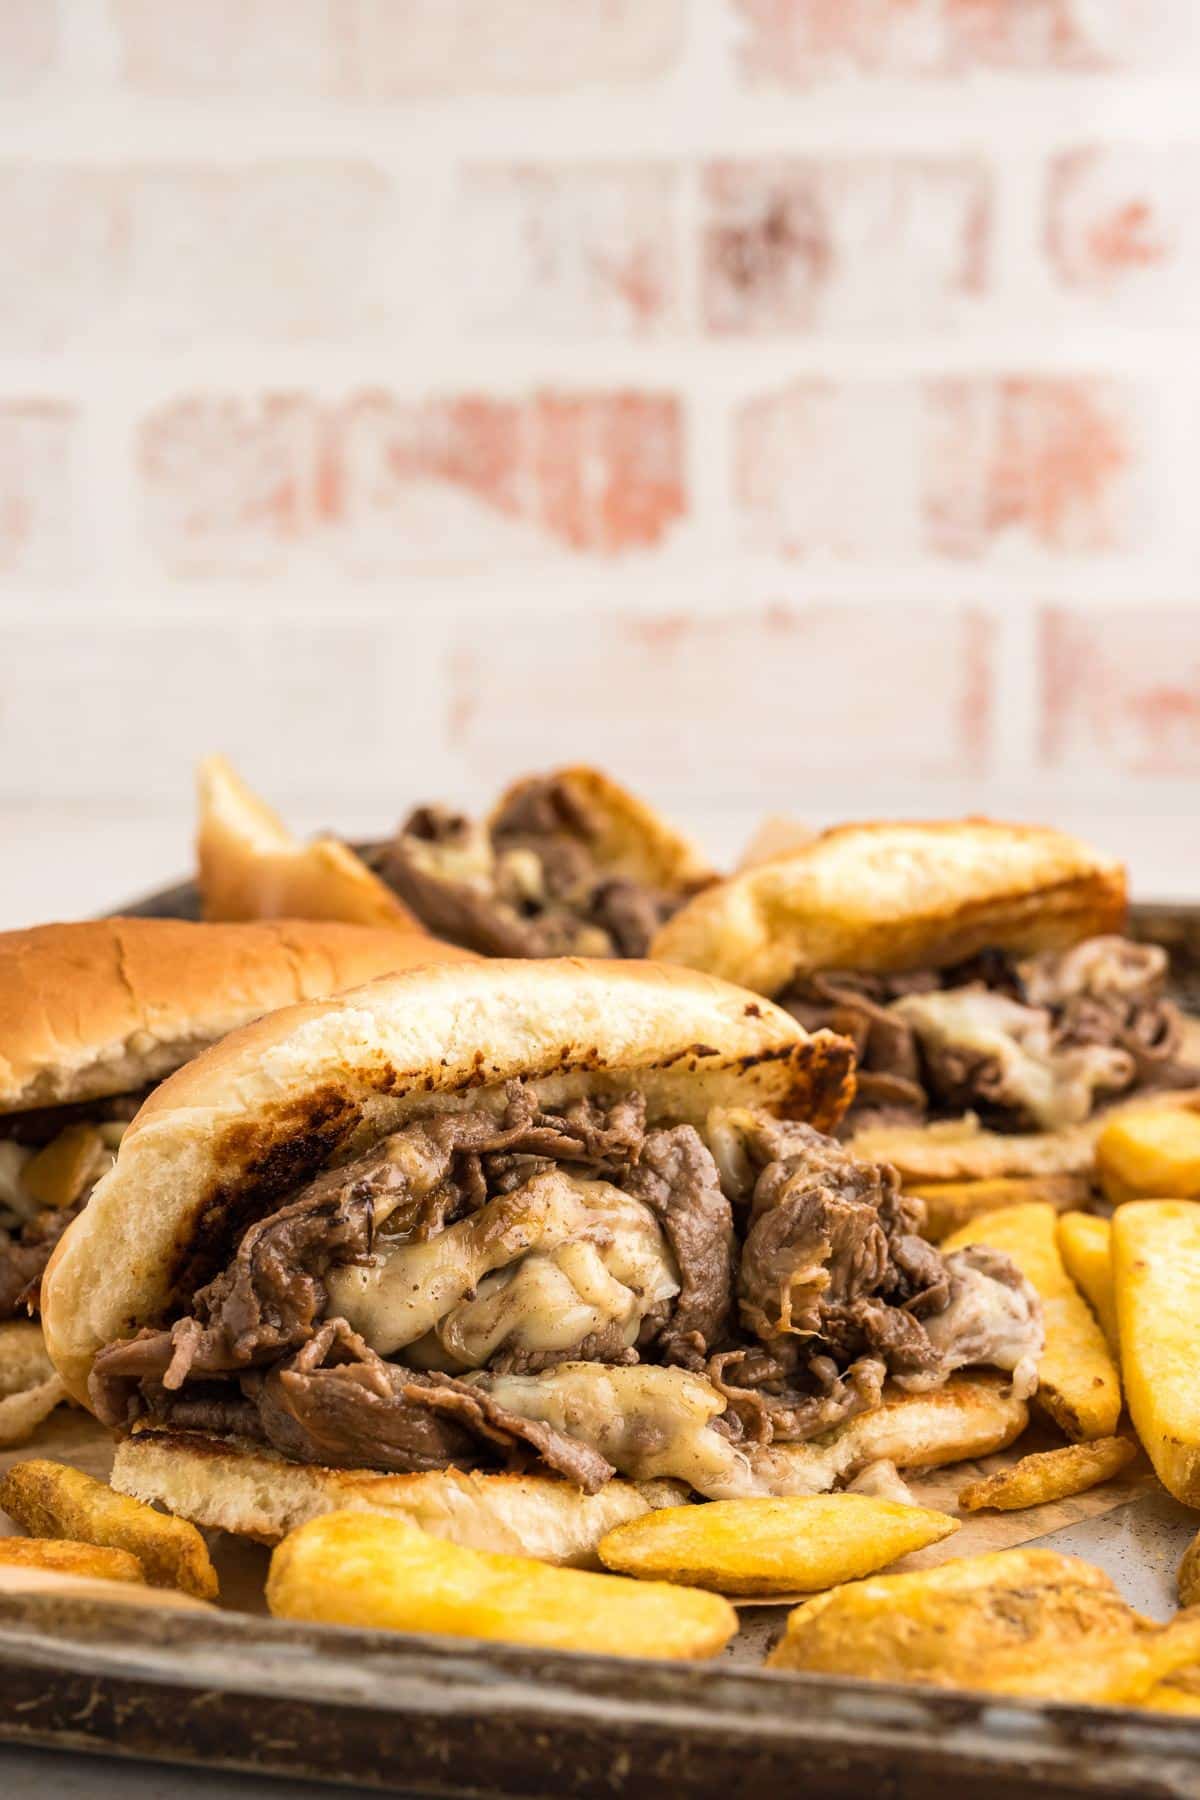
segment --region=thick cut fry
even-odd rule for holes
[[[1190,1607],[1200,1603],[1200,1532],[1189,1545],[1181,1561],[1177,1579],[1178,1592],[1181,1606]]]
[[[1086,1212],[1070,1211],[1060,1216],[1058,1224],[1058,1246],[1068,1275],[1084,1295],[1096,1316],[1114,1356],[1119,1354],[1119,1341],[1112,1276],[1111,1251],[1111,1221]]]
[[[1191,1665],[1176,1670],[1163,1681],[1155,1685],[1140,1703],[1143,1707],[1154,1710],[1193,1715],[1200,1714],[1200,1665]]]
[[[1085,1562],[1047,1550],[1021,1549],[956,1560],[929,1571],[871,1578],[816,1597],[790,1613],[786,1635],[767,1661],[771,1667],[1073,1701],[1110,1702],[1141,1699],[1187,1651],[1187,1633],[1178,1642],[1132,1611],[1105,1574]]]
[[[35,1458],[12,1466],[0,1480],[0,1506],[31,1535],[63,1538],[125,1550],[139,1559],[149,1585],[178,1589],[203,1599],[215,1598],[218,1591],[217,1577],[203,1539],[194,1525],[157,1511],[143,1502],[113,1492],[108,1486],[69,1466]]]
[[[303,845],[246,785],[223,757],[213,755],[202,762],[198,773],[199,813],[197,836],[198,876],[205,918],[214,921],[284,918],[325,919],[379,926],[393,926],[420,933],[416,918],[347,844],[328,836]]]
[[[1021,1510],[1081,1493],[1115,1476],[1135,1458],[1138,1449],[1128,1438],[1110,1437],[1029,1455],[1006,1468],[963,1488],[957,1502],[966,1511],[989,1509],[1005,1511]]]
[[[267,1585],[268,1605],[275,1616],[373,1628],[462,1636],[613,1655],[697,1659],[714,1656],[737,1630],[736,1613],[722,1597],[697,1590],[551,1566],[521,1558],[466,1549],[430,1535],[402,1520],[367,1513],[343,1512],[323,1515],[296,1529],[273,1551]]]
[[[1113,1269],[1126,1395],[1134,1425],[1160,1480],[1172,1495],[1187,1505],[1200,1506],[1200,1381],[1196,1378],[1200,1351],[1200,1204],[1186,1200],[1137,1201],[1119,1207],[1113,1218]]]
[[[1121,1387],[1117,1368],[1096,1318],[1066,1273],[1057,1245],[1055,1211],[1049,1204],[1016,1206],[979,1217],[942,1242],[942,1250],[947,1253],[977,1242],[1007,1252],[1039,1294],[1043,1306],[1046,1340],[1038,1371],[1038,1402],[1065,1434],[1078,1441],[1114,1435],[1121,1408]]]
[[[1200,1199],[1200,1112],[1176,1105],[1158,1104],[1123,1112],[1108,1123],[1098,1139],[1096,1154],[1097,1171],[1105,1194],[1115,1205],[1141,1198]]]
[[[922,1199],[925,1204],[924,1236],[936,1243],[982,1214],[1021,1204],[1047,1203],[1059,1211],[1086,1204],[1090,1190],[1088,1177],[1076,1174],[999,1177],[976,1180],[933,1182],[905,1182],[905,1191]]]
[[[139,1559],[126,1551],[112,1547],[54,1538],[0,1537],[0,1565],[47,1569],[87,1578],[133,1582],[145,1582],[144,1572]]]
[[[959,1528],[957,1521],[942,1513],[861,1494],[844,1493],[810,1497],[736,1500],[664,1509],[616,1528],[601,1540],[598,1553],[606,1566],[624,1574],[690,1584],[738,1597],[814,1592],[870,1574],[904,1555],[947,1537]]]

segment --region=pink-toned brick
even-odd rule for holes
[[[894,773],[938,779],[982,772],[988,755],[991,651],[988,621],[970,611],[897,603],[891,605],[762,609],[715,616],[683,612],[646,618],[615,614],[514,615],[484,642],[463,628],[451,655],[451,741],[480,779],[578,757],[632,772],[652,790],[694,792],[698,763],[710,769],[709,795],[754,793],[756,805],[800,806],[807,744],[838,774]],[[536,706],[513,707],[514,693],[536,693]]]
[[[705,169],[701,280],[706,324],[717,332],[763,332],[831,326],[911,325],[923,330],[953,320],[963,301],[980,295],[986,280],[991,213],[991,178],[980,158],[840,157],[718,162]]]
[[[56,0],[5,0],[0,7],[0,95],[19,95],[36,88],[53,66],[58,44],[58,21]]]
[[[98,171],[25,162],[0,164],[0,241],[11,247],[0,288],[0,349],[53,348],[109,317],[117,290],[120,253],[112,195],[112,178]]]
[[[126,251],[121,326],[138,337],[179,340],[206,333],[277,340],[349,334],[402,320],[418,271],[411,266],[410,199],[384,174],[365,163],[330,161],[325,163],[263,164],[232,168],[138,167],[114,178],[114,202]]]
[[[1135,65],[1165,64],[1182,53],[1196,51],[1199,37],[1192,0],[730,0],[743,25],[741,66],[748,80],[801,85],[848,73],[901,76],[950,76],[975,68],[1015,71],[1097,71]]]
[[[582,7],[558,0],[170,0],[112,0],[126,79],[139,90],[160,93],[289,93],[382,96],[569,89],[582,84],[650,79],[671,65],[681,52],[685,0],[590,0]]]
[[[1042,617],[1040,682],[1041,752],[1045,764],[1080,778],[1182,776],[1200,775],[1200,617],[1195,608],[1131,605],[1082,610],[1049,607]]]
[[[1174,294],[1183,306],[1193,308],[1200,274],[1200,232],[1196,230],[1194,197],[1199,169],[1196,155],[1175,145],[1168,150],[1126,144],[1066,152],[1053,159],[1049,168],[1045,222],[1045,247],[1049,262],[1065,288],[1103,295],[1129,291],[1140,297]]]
[[[1136,400],[1128,388],[1101,378],[978,378],[836,383],[810,379],[749,404],[739,417],[735,448],[734,489],[750,547],[791,554],[865,558],[928,554],[975,557],[1008,543],[1048,552],[1100,553],[1128,548],[1141,540],[1146,528],[1141,438]]]
[[[271,569],[297,549],[330,549],[352,565],[387,567],[425,559],[452,565],[565,548],[606,556],[662,542],[685,509],[681,412],[674,397],[640,393],[569,395],[546,393],[515,399],[467,396],[411,402],[378,392],[328,406],[300,394],[250,400],[202,398],[175,401],[148,419],[142,433],[141,469],[150,535],[166,565],[182,571],[217,573]]]
[[[462,176],[455,233],[461,290],[469,323],[478,328],[516,334],[645,335],[678,320],[678,239],[675,214],[677,174],[663,165],[639,164],[599,166],[532,164],[467,167]]]
[[[52,402],[0,403],[0,575],[37,578],[66,575],[74,567],[80,496],[73,469],[75,418],[72,408]]]

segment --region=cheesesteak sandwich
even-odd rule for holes
[[[352,1504],[399,1511],[464,1542],[568,1560],[589,1556],[603,1531],[668,1497],[808,1492],[856,1472],[856,1453],[838,1451],[837,1432],[881,1421],[862,1457],[932,1463],[974,1406],[980,1429],[959,1456],[996,1448],[1021,1429],[1042,1337],[1037,1299],[1005,1256],[976,1248],[945,1259],[916,1234],[919,1204],[903,1200],[889,1168],[855,1161],[829,1136],[853,1091],[851,1046],[720,980],[642,963],[494,960],[410,971],[323,1003],[294,1007],[233,1034],[160,1087],[127,1131],[115,1165],[59,1246],[43,1286],[50,1353],[70,1390],[123,1435],[113,1482],[200,1522],[273,1539],[315,1512]],[[983,1364],[1012,1376],[951,1385],[953,1371]]]
[[[691,895],[715,878],[695,848],[647,804],[596,769],[573,767],[520,780],[506,791],[486,820],[475,820],[443,806],[421,805],[413,810],[391,840],[359,856],[332,837],[301,847],[222,759],[214,756],[200,770],[199,878],[207,917],[270,916],[285,895],[327,916],[418,921],[434,934],[486,955],[541,958],[568,953],[597,957],[644,957],[655,930]]]
[[[41,1277],[55,1243],[110,1166],[126,1129],[152,1085],[233,1028],[271,1009],[334,991],[434,955],[462,961],[463,954],[421,937],[336,924],[288,923],[207,927],[173,920],[118,918],[48,926],[0,934],[0,1390],[5,1389],[9,1364],[21,1392],[28,1391],[40,1348],[40,1333],[27,1319],[37,1312]],[[1,1411],[17,1390],[0,1401],[0,1440],[9,1438]]]
[[[954,823],[852,825],[830,830],[797,850],[751,868],[697,896],[656,934],[652,953],[668,961],[714,972],[771,997],[807,1027],[827,1026],[853,1037],[859,1062],[857,1100],[843,1127],[863,1155],[885,1155],[908,1177],[927,1180],[1062,1175],[1087,1171],[1104,1110],[1149,1091],[1200,1087],[1200,1051],[1193,1027],[1165,997],[1167,952],[1123,936],[1127,906],[1123,867],[1062,833],[973,819]]]

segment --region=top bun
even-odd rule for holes
[[[155,1324],[221,1266],[239,1232],[332,1160],[356,1154],[422,1109],[452,1103],[456,1092],[503,1105],[503,1083],[517,1076],[536,1083],[543,1104],[558,1105],[589,1090],[640,1089],[651,1120],[702,1123],[712,1105],[758,1104],[808,1118],[825,1130],[836,1124],[853,1092],[851,1045],[826,1031],[810,1036],[780,1009],[713,978],[645,963],[567,959],[475,961],[413,969],[326,1001],[288,1008],[234,1033],[166,1081],[149,1099],[123,1137],[116,1163],[59,1244],[41,1286],[41,1312],[48,1348],[73,1393],[84,1399],[91,1360],[102,1345],[145,1324]]]
[[[788,855],[754,866],[696,896],[660,929],[651,949],[655,957],[715,973],[767,995],[777,994],[797,976],[828,968],[888,972],[950,966],[992,946],[1023,954],[1067,946],[1089,936],[1122,928],[1127,908],[1123,865],[1054,830],[970,819],[954,822],[855,824],[831,829]]]
[[[655,809],[600,770],[584,765],[577,765],[517,780],[502,795],[489,816],[489,826],[498,820],[529,790],[553,784],[566,790],[598,824],[601,832],[593,845],[596,860],[605,872],[669,891],[684,890],[712,881],[715,873],[695,845],[685,836],[673,828]]]
[[[137,1090],[169,1073],[225,1033],[267,1011],[357,985],[380,974],[428,960],[465,960],[467,954],[419,934],[330,923],[283,921],[259,924],[201,925],[176,919],[120,918],[51,925],[0,934],[0,1113],[78,1102]]]

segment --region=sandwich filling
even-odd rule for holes
[[[567,953],[600,957],[644,957],[657,929],[681,906],[691,890],[666,892],[605,867],[600,852],[604,829],[600,816],[567,782],[549,777],[526,783],[486,825],[436,805],[417,808],[376,860],[377,870],[434,933],[489,955],[541,958]]]
[[[171,1323],[107,1345],[94,1360],[90,1398],[109,1425],[201,1431],[268,1446],[297,1462],[409,1472],[458,1467],[539,1465],[592,1492],[617,1472],[637,1480],[672,1476],[713,1497],[788,1490],[777,1447],[807,1440],[878,1404],[886,1379],[908,1389],[936,1388],[958,1367],[990,1364],[1031,1392],[1042,1336],[1038,1299],[1004,1255],[976,1248],[945,1257],[918,1235],[922,1203],[904,1196],[890,1167],[861,1162],[810,1127],[749,1109],[714,1109],[702,1134],[690,1124],[651,1124],[637,1092],[544,1108],[533,1086],[514,1080],[501,1093],[456,1095],[293,1192],[229,1246],[228,1259]]]
[[[993,950],[956,967],[889,975],[831,969],[796,980],[777,1000],[810,1030],[826,1026],[854,1039],[859,1063],[857,1101],[846,1123],[851,1131],[869,1123],[908,1123],[971,1112],[999,1131],[1054,1130],[1084,1122],[1101,1103],[1141,1090],[1200,1085],[1200,1071],[1181,1057],[1182,1023],[1178,1009],[1164,997],[1169,960],[1163,948],[1108,935],[1021,960]]]
[[[79,1104],[50,1107],[0,1117],[0,1322],[38,1312],[41,1278],[55,1246],[69,1224],[82,1211],[97,1182],[111,1167],[125,1129],[145,1097],[141,1092]]]

